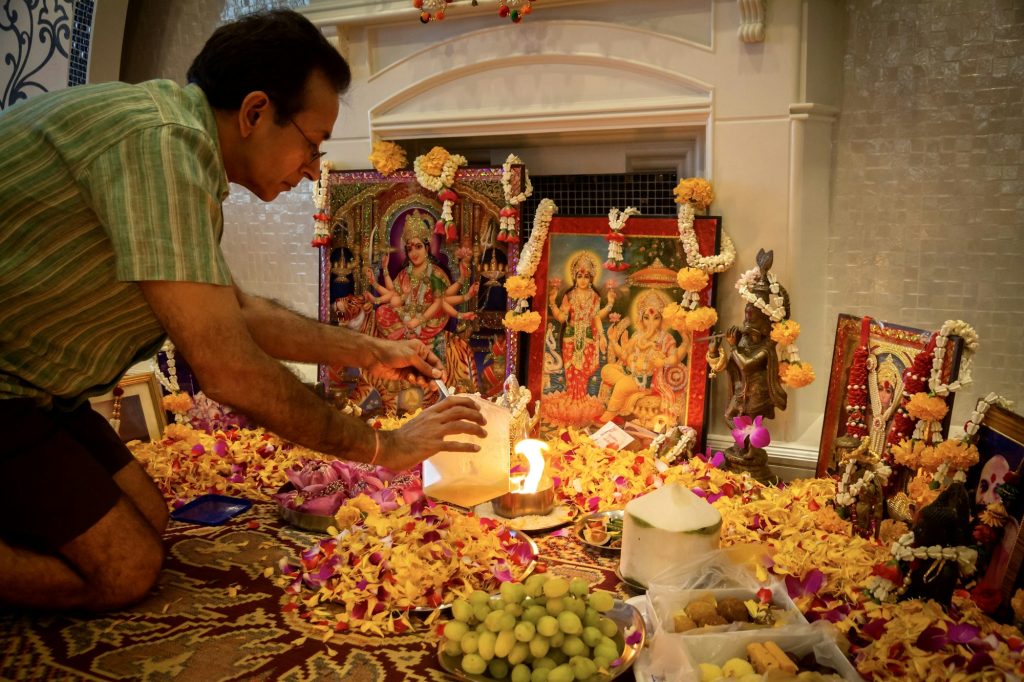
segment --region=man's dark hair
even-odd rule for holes
[[[254,91],[265,91],[276,106],[276,122],[281,125],[303,108],[304,87],[314,69],[322,72],[339,94],[346,92],[351,80],[350,69],[345,60],[310,21],[295,11],[279,9],[251,14],[217,29],[191,64],[187,74],[188,82],[199,85],[213,108],[228,111],[238,110],[245,96]]]

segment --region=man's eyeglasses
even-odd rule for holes
[[[306,141],[309,145],[310,149],[310,157],[308,163],[315,163],[327,153],[320,150],[318,145],[317,145],[311,140],[291,117],[289,117],[289,121]]]

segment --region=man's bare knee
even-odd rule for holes
[[[132,553],[131,559],[120,562],[120,566],[112,566],[88,578],[86,588],[90,595],[86,601],[88,609],[98,611],[115,609],[130,606],[144,599],[157,583],[163,563],[164,556],[163,547],[158,544]]]

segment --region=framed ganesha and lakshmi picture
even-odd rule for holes
[[[508,332],[501,322],[510,305],[504,288],[505,276],[517,263],[519,244],[500,240],[500,213],[505,204],[501,168],[460,168],[451,187],[460,197],[452,209],[457,234],[448,235],[436,228],[443,207],[434,193],[421,187],[410,170],[385,175],[372,171],[331,171],[328,182],[330,246],[321,250],[320,320],[386,339],[422,339],[442,361],[444,383],[456,391],[494,397],[502,393],[507,376],[516,376],[539,401],[541,437],[565,426],[591,430],[611,421],[657,431],[684,425],[693,427],[703,448],[707,386],[707,334],[680,333],[667,324],[661,311],[682,298],[675,275],[687,262],[675,217],[631,217],[623,229],[626,270],[605,270],[607,217],[555,217],[535,277],[539,289],[531,306],[543,317],[540,329],[531,335]],[[335,404],[354,403],[367,415],[401,414],[436,402],[438,393],[395,376],[375,376],[352,368],[320,366],[319,379]],[[719,217],[697,217],[693,226],[702,255],[717,254],[721,229]],[[714,279],[700,294],[702,305],[714,306]],[[517,191],[522,182],[522,166],[512,166],[511,186]]]
[[[541,327],[530,335],[526,367],[529,389],[540,398],[540,421],[542,436],[564,427],[591,429],[612,421],[660,432],[675,426],[691,426],[698,435],[698,447],[703,447],[706,414],[708,333],[680,332],[668,325],[662,312],[669,304],[678,303],[684,293],[677,285],[677,271],[687,265],[675,218],[631,217],[622,229],[625,270],[611,271],[604,268],[608,246],[608,219],[604,217],[554,217],[535,277],[538,290],[532,308],[541,314]],[[698,217],[693,224],[702,255],[716,254],[722,225],[719,217]],[[700,295],[702,305],[714,306],[714,276]]]

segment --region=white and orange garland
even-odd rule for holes
[[[685,291],[679,303],[672,303],[665,307],[663,316],[669,326],[681,334],[707,331],[718,321],[717,311],[713,308],[700,305],[700,292],[707,287],[711,273],[723,272],[735,262],[736,253],[731,239],[722,233],[722,252],[713,256],[703,256],[693,227],[695,210],[705,210],[713,200],[714,195],[710,182],[701,178],[687,178],[679,181],[673,192],[679,207],[677,214],[677,226],[686,257],[687,266],[677,271],[678,286]]]
[[[315,223],[314,237],[310,245],[316,248],[330,246],[330,220],[328,187],[329,183],[329,174],[334,165],[325,157],[320,160],[320,177],[314,185],[312,194],[315,208],[317,209],[313,216]]]
[[[540,325],[540,314],[530,309],[529,298],[536,294],[536,284],[533,278],[539,264],[543,248],[553,216],[559,210],[551,199],[546,198],[541,200],[535,212],[534,226],[529,239],[520,253],[515,275],[507,278],[505,287],[509,297],[515,300],[512,309],[507,312],[503,320],[503,326],[512,331],[530,333],[536,332]]]
[[[785,385],[795,388],[800,388],[813,382],[815,375],[811,365],[801,361],[795,343],[800,333],[800,324],[789,319],[781,289],[776,276],[772,273],[767,273],[769,293],[767,302],[750,289],[758,279],[760,271],[758,267],[754,267],[742,274],[736,284],[736,288],[742,298],[749,304],[753,305],[773,322],[771,337],[776,343],[781,355],[781,360],[779,368],[780,378]]]
[[[437,193],[438,199],[442,201],[441,215],[435,226],[435,234],[444,235],[449,242],[457,241],[458,233],[452,216],[452,207],[459,197],[451,188],[458,169],[468,163],[466,157],[456,154],[451,154],[441,146],[435,146],[426,154],[416,157],[414,164],[415,177],[420,185],[426,189]]]
[[[522,160],[514,154],[509,154],[502,167],[501,183],[506,204],[500,211],[499,218],[499,230],[497,241],[517,244],[519,240],[517,219],[520,215],[518,205],[531,196],[533,191],[532,183],[528,172],[524,165],[523,172],[523,179],[525,186],[523,190],[516,194],[512,194],[512,176],[511,169],[513,165],[522,165]]]
[[[929,378],[929,389],[938,396],[945,396],[966,386],[972,382],[971,370],[973,362],[973,358],[978,346],[978,334],[972,326],[961,320],[947,320],[940,329],[936,340],[931,371]],[[949,337],[953,335],[960,336],[963,340],[963,350],[958,377],[948,384],[942,384],[940,379],[946,351],[950,346]]]
[[[976,437],[981,424],[990,407],[995,404],[1006,409],[1012,409],[1013,402],[992,392],[978,400],[974,409],[964,426],[965,432],[965,439],[972,440]]]
[[[694,217],[694,206],[689,203],[682,203],[679,208],[677,214],[677,226],[689,266],[697,268],[709,273],[720,273],[725,271],[734,264],[736,257],[735,247],[730,237],[723,232],[721,237],[721,249],[719,253],[713,256],[705,256],[701,255],[697,238],[693,227]]]
[[[614,206],[608,213],[609,233],[604,236],[608,243],[608,256],[603,268],[613,272],[620,272],[626,270],[630,265],[623,260],[623,245],[625,238],[622,231],[630,216],[639,214],[640,210],[635,207],[628,207],[622,211]]]

